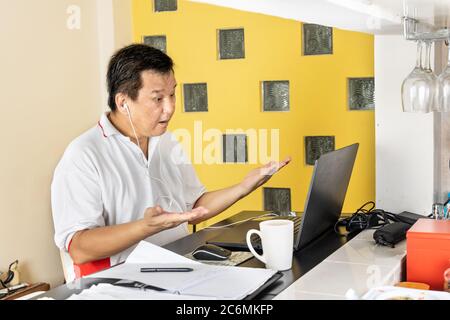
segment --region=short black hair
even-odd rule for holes
[[[111,110],[115,111],[117,107],[115,100],[117,93],[123,93],[129,96],[133,101],[137,99],[139,90],[142,88],[142,81],[141,74],[143,71],[150,70],[163,74],[173,71],[173,61],[167,54],[153,47],[143,44],[132,44],[117,51],[112,57],[109,63],[107,75],[107,81],[109,97],[108,104]]]

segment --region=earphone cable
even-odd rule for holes
[[[162,179],[162,159],[160,146],[161,144],[159,141],[157,146],[158,147],[159,159],[159,167],[160,175],[161,179],[154,177],[151,175],[149,166],[147,166],[144,153],[143,152],[141,148],[139,140],[133,123],[131,117],[130,111],[128,105],[124,104],[127,111],[128,117],[136,140],[140,151],[142,161],[143,161],[144,166],[148,172],[149,177],[159,182],[162,186],[167,185]],[[159,196],[162,198],[168,198],[170,201],[169,207],[170,209],[175,202],[177,206],[180,211],[181,212],[185,211],[184,210],[180,204],[176,201],[171,191],[170,192],[170,188],[166,188],[169,194],[168,196]]]
[[[234,225],[243,223],[249,221],[265,217],[275,216],[279,216],[277,214],[273,213],[269,213],[267,214],[266,214],[250,218],[225,225],[221,226],[213,227],[214,226],[203,228],[206,229],[220,229],[229,227]]]

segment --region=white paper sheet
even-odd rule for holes
[[[125,263],[165,263],[169,264],[173,263],[200,264],[200,263],[184,257],[173,252],[150,243],[146,241],[141,241],[127,258]]]
[[[217,272],[214,267],[198,264],[154,264],[147,264],[127,263],[128,262],[88,277],[97,278],[106,278],[122,280],[132,280],[165,289],[173,293],[181,293],[182,290],[186,283],[192,283],[198,281],[205,281],[214,276]],[[153,267],[185,267],[187,266],[195,270],[191,272],[140,272],[140,268]]]
[[[107,278],[129,280],[135,281],[165,289],[172,294],[189,295],[201,297],[208,296],[223,299],[241,299],[252,293],[256,290],[274,275],[276,271],[268,269],[249,268],[220,266],[215,266],[199,263],[167,250],[144,241],[142,241],[130,255],[125,263],[87,277],[94,278]],[[194,269],[192,272],[156,272],[144,273],[139,270],[146,267],[188,267]]]
[[[276,271],[268,269],[233,267],[216,267],[220,268],[220,272],[215,277],[211,278],[207,281],[199,281],[190,286],[188,285],[182,289],[182,294],[195,295],[205,295],[206,293],[219,299],[230,299],[239,300],[244,298],[258,289],[276,273]]]

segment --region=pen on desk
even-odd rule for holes
[[[178,267],[172,267],[170,268],[141,268],[140,271],[143,272],[190,272],[194,270],[192,268]]]

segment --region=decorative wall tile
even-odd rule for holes
[[[177,0],[154,0],[154,11],[157,12],[173,11],[177,11]]]
[[[183,88],[184,108],[185,112],[208,112],[208,106],[207,83],[193,83],[191,84],[183,84]]]
[[[323,154],[330,152],[335,150],[335,136],[306,136],[305,139],[305,145],[306,165],[314,165],[316,160]]]
[[[289,111],[290,108],[289,103],[289,81],[263,81],[262,84],[263,107],[263,111]]]
[[[333,28],[315,24],[303,24],[303,51],[304,55],[312,55],[333,54]]]
[[[244,134],[223,134],[223,163],[247,163],[247,136]]]
[[[348,78],[348,102],[350,110],[374,110],[375,106],[374,96],[375,88],[374,77],[368,77],[366,78]]]
[[[222,29],[218,31],[219,59],[238,59],[245,58],[245,50],[244,33],[244,29]]]
[[[158,36],[144,36],[143,39],[144,44],[148,45],[160,50],[165,53],[166,53],[167,47],[166,35],[160,35]]]
[[[287,214],[291,212],[291,190],[288,188],[269,188],[263,187],[264,207],[264,211],[272,211],[278,213]]]

